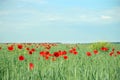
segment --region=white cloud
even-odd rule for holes
[[[33,25],[36,24],[42,24],[40,23],[44,24],[43,22],[47,23],[48,22],[58,22],[71,23],[75,24],[77,23],[81,23],[83,22],[96,24],[97,22],[97,24],[104,23],[111,23],[116,21],[120,21],[119,16],[120,18],[120,13],[119,15],[120,10],[119,10],[120,8],[116,8],[112,9],[103,11],[98,11],[90,10],[92,11],[88,10],[89,11],[81,9],[83,11],[80,11],[76,10],[76,12],[71,10],[70,12],[65,11],[63,15],[63,13],[55,12],[55,9],[54,11],[52,10],[48,10],[52,12],[47,13],[49,12],[41,12],[38,10],[30,9],[26,9],[12,10],[8,10],[0,11],[0,15],[3,16],[10,15],[8,16],[13,15],[26,14],[30,14],[30,16],[26,18],[23,18],[23,20],[17,24],[21,24],[22,23],[26,25],[27,23],[30,24],[32,23]],[[35,1],[34,0],[30,0],[31,3],[31,1]],[[25,1],[28,2],[26,1],[30,1],[29,0],[26,0]],[[20,19],[18,18],[16,17],[16,19]],[[40,1],[38,0],[36,0],[36,1]],[[22,1],[23,1],[25,0],[21,0]],[[71,13],[72,12],[74,13]]]
[[[108,19],[106,20],[111,19],[113,18],[111,16],[103,15],[100,17],[105,20]]]

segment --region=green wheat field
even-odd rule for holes
[[[20,43],[22,44],[14,43],[10,43],[0,44],[0,80],[120,80],[120,44],[101,42],[102,43],[97,42],[99,43],[83,44],[71,44],[51,43]]]

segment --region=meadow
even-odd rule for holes
[[[15,43],[10,43],[2,44],[1,42],[0,47],[0,80],[120,80],[120,44],[109,43],[109,44],[104,43],[80,44],[65,44],[45,43],[19,43],[21,44]]]

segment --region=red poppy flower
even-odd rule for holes
[[[62,51],[60,49],[58,52],[59,55],[62,55]]]
[[[68,58],[68,56],[63,56],[63,57],[66,61]]]
[[[69,50],[69,52],[75,54],[75,55],[79,53],[76,51],[76,48],[73,48]]]
[[[76,48],[72,48],[72,51],[76,51]]]
[[[62,51],[62,55],[66,55],[68,53],[66,51]]]
[[[49,58],[49,56],[45,56],[45,59],[48,60]]]
[[[34,53],[30,50],[29,53],[30,54]]]
[[[107,51],[109,49],[105,47],[102,47],[101,50],[103,51]]]
[[[33,48],[30,50],[33,52],[35,52],[35,49]]]
[[[12,46],[8,46],[8,50],[11,51],[15,50],[13,49],[15,48],[11,45]]]
[[[111,51],[109,55],[112,56],[114,54],[113,50],[112,53]]]
[[[75,51],[74,54],[77,55],[78,53],[79,52]]]
[[[18,49],[22,49],[23,47],[23,45],[21,44],[19,44],[17,45]]]
[[[50,54],[49,51],[46,51],[45,54],[48,55]]]
[[[28,48],[26,48],[26,50],[31,50]]]
[[[73,53],[73,50],[69,50],[70,53]]]
[[[91,56],[92,54],[89,52],[86,53],[87,56]]]
[[[117,54],[120,55],[120,51],[117,51]]]
[[[29,69],[32,70],[33,70],[34,66],[34,64],[33,63],[29,63]]]
[[[45,57],[48,56],[46,57],[52,56],[52,53],[51,55],[49,51],[41,51],[40,54],[41,56]]]
[[[20,55],[22,56],[19,56],[19,60],[22,61],[25,59],[24,56]]]
[[[59,57],[60,56],[59,52],[54,52],[54,54],[52,54],[56,57]]]
[[[43,52],[42,50],[40,53],[41,56],[44,56],[45,54],[44,50]]]
[[[98,50],[94,50],[94,54],[98,54]]]

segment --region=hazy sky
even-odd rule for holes
[[[76,43],[81,42],[79,43],[86,42],[107,41],[120,41],[120,0],[0,0],[0,42],[61,42]]]

